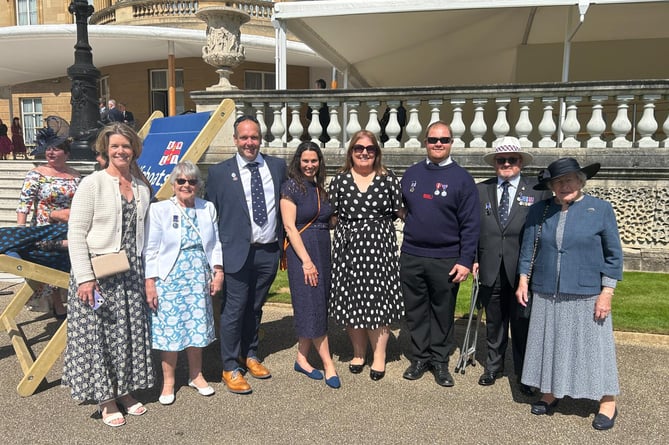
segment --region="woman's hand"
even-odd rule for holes
[[[304,274],[305,284],[315,287],[318,285],[318,271],[313,262],[309,261],[302,264]]]
[[[604,287],[595,302],[594,311],[594,316],[596,320],[603,320],[610,314],[611,310],[611,303],[613,295],[613,288]]]
[[[155,278],[145,278],[145,284],[146,302],[150,309],[156,311],[158,308],[158,297],[157,290],[155,282]]]
[[[210,284],[210,295],[213,296],[215,295],[223,289],[224,277],[224,273],[222,269],[215,269],[213,277]]]
[[[527,276],[521,274],[519,282],[518,287],[515,294],[518,302],[521,306],[526,307],[528,302],[528,283]]]
[[[77,295],[82,302],[91,306],[93,306],[94,302],[94,293],[96,286],[94,279],[90,281],[84,282],[78,286]]]

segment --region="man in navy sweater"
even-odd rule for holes
[[[455,385],[448,368],[449,357],[456,347],[454,336],[454,313],[459,284],[468,278],[474,262],[480,229],[480,220],[478,190],[471,175],[451,159],[452,134],[448,124],[438,120],[428,127],[426,134],[427,159],[417,163],[407,169],[401,182],[406,211],[403,243],[401,248],[400,269],[407,324],[410,331],[411,345],[408,356],[412,363],[402,376],[410,380],[419,379],[427,370],[432,370],[436,381],[439,385],[449,387]]]

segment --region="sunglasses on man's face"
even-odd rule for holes
[[[192,186],[194,186],[198,184],[198,179],[192,179],[178,178],[177,177],[176,182],[179,185],[183,185],[187,183]]]
[[[362,146],[364,145],[354,145],[353,148],[353,152],[357,154],[361,154],[362,152],[366,150],[368,154],[372,155],[376,153],[377,149],[374,145]]]
[[[507,157],[509,158],[503,157],[498,157],[494,159],[498,165],[504,165],[507,163],[510,165],[514,165],[519,161],[519,157]]]
[[[430,144],[436,144],[437,142],[441,142],[441,144],[448,144],[452,142],[452,137],[427,137],[427,142]]]

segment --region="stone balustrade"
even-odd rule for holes
[[[480,87],[456,89],[445,87],[399,89],[254,91],[232,92],[228,95],[237,102],[237,114],[251,114],[257,117],[265,133],[265,145],[269,147],[294,147],[306,138],[317,142],[323,130],[319,118],[319,109],[326,104],[331,118],[326,130],[330,140],[323,147],[340,147],[346,144],[352,134],[363,128],[379,135],[382,131],[379,121],[383,113],[388,113],[385,148],[421,148],[424,130],[434,120],[445,120],[451,124],[455,148],[466,147],[477,148],[490,147],[495,140],[507,135],[518,136],[523,147],[552,148],[586,148],[594,150],[609,148],[669,148],[669,80],[630,82],[600,82]],[[207,100],[206,93],[195,92],[196,100]],[[398,117],[406,114],[405,127],[401,127]],[[307,110],[311,110],[312,116],[306,116]],[[404,113],[398,112],[401,105]]]

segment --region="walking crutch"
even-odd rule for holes
[[[481,317],[482,307],[477,308],[479,288],[478,274],[474,274],[473,279],[470,303],[470,308],[467,325],[459,359],[455,368],[455,372],[458,373],[465,374],[465,369],[467,365],[475,366],[475,357],[478,333]],[[475,310],[477,310],[473,339],[472,341],[471,329]]]

